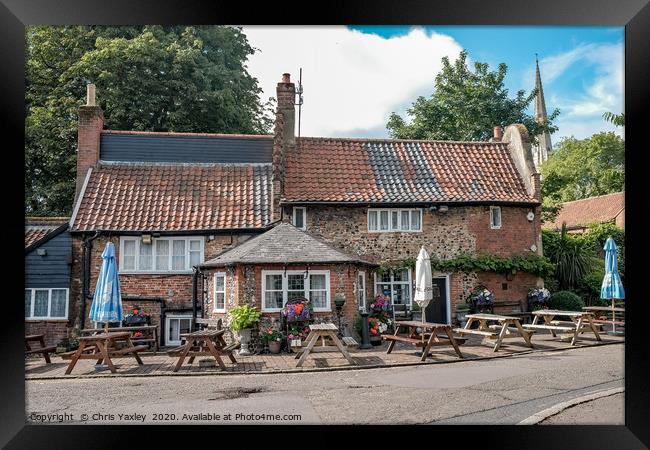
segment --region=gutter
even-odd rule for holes
[[[536,201],[515,201],[493,200],[469,201],[425,201],[405,202],[391,201],[378,202],[356,201],[302,201],[300,200],[290,201],[285,200],[280,202],[280,206],[303,205],[315,205],[336,206],[359,207],[421,207],[445,205],[450,207],[465,206],[509,206],[514,207],[519,206],[523,207],[540,206],[542,202]]]

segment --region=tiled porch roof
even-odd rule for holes
[[[238,264],[270,264],[309,263],[313,264],[334,263],[362,263],[374,266],[375,264],[364,260],[360,257],[347,254],[312,236],[308,233],[300,230],[288,223],[281,223],[268,231],[258,236],[254,237],[235,247],[202,264],[202,268],[220,267]]]

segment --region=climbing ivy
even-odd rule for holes
[[[477,256],[468,254],[462,254],[454,258],[443,260],[432,258],[431,263],[432,270],[443,272],[463,272],[467,273],[480,272],[513,273],[522,272],[530,273],[542,277],[552,274],[554,270],[554,265],[545,257],[533,254],[527,255],[518,255],[510,257],[504,257],[496,255],[486,254],[482,254]],[[407,268],[411,269],[415,267],[416,258],[408,258],[400,261],[382,261],[379,267],[376,271],[379,275],[392,271],[396,271]]]

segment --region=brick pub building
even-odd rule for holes
[[[110,240],[116,247],[125,311],[137,305],[152,315],[154,324],[161,324],[161,343],[173,345],[195,316],[226,319],[229,308],[246,302],[262,310],[264,326],[280,318],[279,309],[288,298],[300,295],[310,298],[320,319],[335,318],[334,297],[344,293],[343,322],[348,328],[359,310],[379,293],[388,294],[395,303],[413,304],[413,271],[406,269],[379,274],[374,272],[380,263],[415,258],[422,244],[435,258],[448,259],[462,254],[541,255],[540,210],[540,182],[526,128],[519,124],[497,129],[490,142],[456,142],[351,138],[295,137],[295,87],[286,73],[277,87],[278,104],[273,135],[232,135],[120,131],[104,130],[102,109],[95,104],[94,87],[90,86],[87,104],[79,110],[77,193],[69,231],[73,241],[68,328],[91,327],[87,316],[105,245]],[[451,272],[433,274],[441,295],[427,314],[428,321],[453,322],[457,303],[463,303],[473,288],[481,283],[494,292],[497,304],[525,298],[528,289],[542,282],[534,275],[520,272],[514,275]]]

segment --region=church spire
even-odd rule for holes
[[[535,87],[536,91],[535,102],[535,120],[539,123],[545,123],[548,119],[544,97],[537,54],[535,54],[536,58],[536,76]],[[536,169],[539,171],[542,163],[548,159],[548,155],[552,150],[551,140],[549,131],[546,131],[537,136],[537,143],[533,148],[533,155]]]

